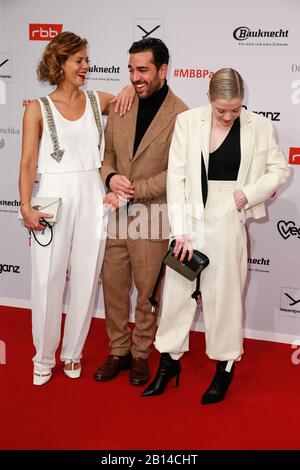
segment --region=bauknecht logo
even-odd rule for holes
[[[296,236],[299,240],[300,238],[300,227],[298,228],[296,227],[296,223],[293,221],[289,221],[280,220],[277,224],[277,228],[280,235],[286,240],[292,236]]]
[[[13,128],[15,127],[9,127],[5,128],[0,128],[0,135],[3,134],[19,134],[20,132],[20,130],[18,129]]]
[[[14,200],[0,200],[0,206],[12,206],[19,207],[20,205],[20,201]]]
[[[120,81],[119,75],[120,73],[120,66],[111,65],[109,66],[101,66],[93,65],[89,67],[89,74],[87,75],[87,79],[90,80],[97,80],[116,81]]]
[[[0,264],[0,274],[5,272],[12,273],[10,272],[20,274],[20,266],[16,265]]]
[[[108,66],[104,67],[94,65],[89,67],[89,73],[95,72],[100,73],[120,73],[120,66],[116,67],[114,65],[107,67]]]
[[[57,34],[61,33],[63,25],[61,24],[29,24],[29,39],[32,40],[42,40],[49,41],[54,38]]]
[[[260,29],[260,28],[257,30],[251,31],[249,27],[245,26],[240,26],[234,30],[233,35],[234,38],[239,41],[244,41],[248,39],[249,38],[287,38],[288,36],[289,30],[282,30],[282,29],[275,31],[274,30],[270,31],[265,31]]]

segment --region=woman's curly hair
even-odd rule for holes
[[[44,82],[48,82],[52,85],[57,85],[62,80],[63,76],[61,66],[68,58],[71,55],[77,52],[88,45],[86,40],[71,32],[63,32],[54,37],[47,46],[39,63],[37,69],[37,73],[39,81]]]

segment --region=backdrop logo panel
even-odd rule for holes
[[[300,163],[300,148],[294,147],[290,147],[289,154],[289,163],[295,165],[299,165]]]
[[[0,264],[0,274],[5,273],[21,274],[20,273],[20,265],[4,264]]]
[[[103,66],[93,65],[89,67],[89,74],[88,72],[87,80],[116,81],[120,81],[120,66],[114,65],[109,65]]]
[[[279,122],[280,121],[280,117],[281,113],[277,111],[252,111],[255,113],[263,116],[272,120],[273,121]],[[246,105],[243,105],[243,106],[246,110],[248,109]]]
[[[0,53],[0,80],[1,80],[6,83],[11,83],[12,81],[12,55],[8,53]]]
[[[134,41],[138,41],[151,36],[156,38],[163,39],[164,37],[164,18],[134,18]]]
[[[280,314],[280,316],[285,316],[297,318],[300,318],[300,288],[283,287],[281,290]]]
[[[258,258],[250,258],[249,256],[248,261],[248,271],[250,271],[262,273],[269,273],[270,271],[269,266],[270,268],[270,260],[271,259],[262,257]]]
[[[259,46],[287,46],[288,44],[287,39],[289,34],[289,30],[280,28],[279,30],[264,30],[260,28],[251,30],[248,26],[238,26],[233,32],[233,38],[238,41],[240,45]]]
[[[14,200],[0,200],[0,213],[11,213],[16,214],[18,213],[18,209],[20,206],[20,201],[16,199]]]
[[[297,227],[295,222],[293,221],[287,221],[282,220],[278,221],[277,226],[278,231],[282,238],[286,240],[290,238],[291,237],[296,237],[300,240],[300,227]]]
[[[62,32],[63,24],[29,24],[29,39],[32,40],[42,40],[49,41],[55,37],[58,34]]]
[[[214,72],[207,70],[209,69],[201,68],[187,68],[175,67],[173,71],[173,74],[174,78],[184,78],[195,79],[211,78],[214,74]]]

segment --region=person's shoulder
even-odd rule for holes
[[[188,109],[178,115],[178,118],[181,120],[187,121],[191,121],[195,119],[204,119],[206,116],[208,111],[208,107],[207,106],[203,106],[201,107],[197,107],[192,109]]]
[[[248,116],[249,121],[251,121],[256,128],[264,128],[262,129],[270,128],[273,126],[271,120],[268,118],[262,115],[252,111],[246,111],[245,109],[244,113]]]
[[[168,94],[172,101],[173,98],[173,100],[175,113],[180,113],[188,109],[188,107],[184,101],[182,99],[175,95],[173,91],[169,88]]]
[[[40,104],[39,99],[36,98],[31,100],[30,101],[26,106],[24,114],[26,116],[40,117],[41,115],[41,108]]]

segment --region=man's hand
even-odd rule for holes
[[[128,200],[134,198],[135,191],[133,186],[132,184],[126,176],[117,174],[113,176],[112,176],[109,183],[109,186],[111,190],[115,195]]]
[[[125,198],[119,197],[117,196],[112,192],[108,193],[107,193],[103,200],[103,202],[106,208],[112,212],[116,211],[118,209],[127,204],[127,199]]]

